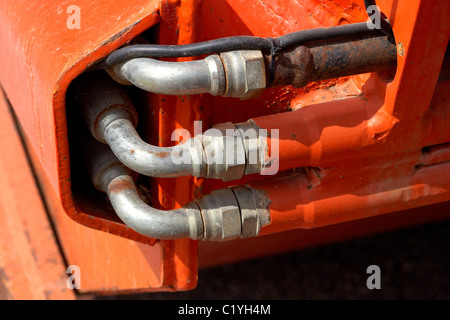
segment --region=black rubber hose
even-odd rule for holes
[[[367,10],[369,6],[376,5],[375,2],[375,0],[364,0],[364,2],[366,9]]]
[[[190,57],[215,53],[238,50],[258,50],[275,53],[288,48],[309,42],[356,35],[361,34],[371,34],[379,32],[379,30],[369,29],[366,22],[332,27],[303,30],[284,35],[277,38],[265,38],[250,36],[237,36],[222,38],[204,42],[184,45],[155,45],[151,44],[139,45],[132,45],[118,49],[109,55],[106,59],[95,66],[91,69],[102,69],[110,67],[122,62],[135,58],[154,57],[167,58]]]
[[[342,37],[346,37],[378,32],[375,30],[370,30],[368,27],[366,21],[361,23],[357,23],[338,26],[325,28],[320,28],[304,30],[287,34],[274,39],[277,47],[285,49],[309,42],[326,40],[331,39]]]
[[[118,49],[112,53],[102,62],[96,66],[96,69],[109,67],[134,58],[155,57],[175,58],[182,57],[189,57],[221,52],[237,50],[257,50],[266,49],[271,47],[271,42],[269,39],[250,36],[236,36],[232,37],[222,38],[198,43],[183,45],[158,45],[152,44],[132,45]]]
[[[382,17],[380,15],[380,24],[381,32],[389,36],[393,36],[393,33],[392,28],[389,22]],[[367,14],[369,15],[368,8],[371,6],[376,6],[376,1],[374,0],[364,0],[364,2]],[[373,18],[372,23],[375,23],[375,19],[374,20]],[[381,15],[381,12],[378,13]]]

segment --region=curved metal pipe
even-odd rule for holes
[[[116,213],[125,224],[138,233],[157,239],[167,239],[190,238],[195,240],[202,238],[203,234],[202,219],[199,208],[192,204],[183,208],[166,211],[155,209],[146,204],[140,197],[133,180],[129,175],[119,175],[110,181],[107,189],[107,193],[111,203]]]
[[[249,99],[259,96],[266,87],[266,68],[262,51],[243,50],[239,51],[224,52],[219,55],[211,55],[201,60],[182,62],[171,62],[161,61],[149,58],[135,58],[112,67],[107,70],[113,79],[123,84],[133,84],[143,90],[159,94],[172,95],[187,95],[207,93],[229,97],[238,97],[242,99]]]
[[[169,62],[146,58],[139,58],[133,59],[115,66],[113,69],[115,74],[123,80],[127,80],[136,86],[144,90],[158,94],[173,95],[187,95],[205,93],[209,93],[213,95],[224,95],[226,82],[224,68],[219,55],[211,55],[201,60],[182,62]]]
[[[126,166],[134,171],[147,176],[165,178],[191,175],[199,177],[222,179],[226,181],[240,178],[245,174],[260,173],[263,167],[261,160],[265,153],[266,143],[264,137],[260,137],[259,128],[252,123],[236,124],[228,123],[217,125],[215,129],[187,140],[183,144],[172,147],[164,147],[154,146],[143,141],[135,129],[137,122],[137,113],[125,90],[103,72],[98,73],[94,72],[81,77],[78,81],[78,101],[88,127],[93,137],[100,142],[108,144],[117,158]],[[249,157],[251,150],[257,157]]]
[[[195,240],[203,237],[203,219],[198,205],[194,203],[189,203],[183,208],[166,211],[156,209],[151,207],[142,200],[137,189],[133,177],[137,176],[116,158],[107,145],[95,141],[92,137],[84,136],[82,140],[85,158],[93,184],[100,191],[107,193],[109,199],[114,210],[120,219],[128,226],[135,231],[146,236],[158,239],[175,239],[188,237]]]
[[[126,166],[139,173],[144,175],[163,178],[168,177],[179,177],[189,175],[200,176],[203,170],[201,171],[203,150],[201,142],[195,139],[189,139],[187,147],[183,149],[189,152],[190,161],[183,161],[183,155],[173,149],[176,147],[157,147],[144,142],[140,137],[130,120],[126,119],[117,119],[108,124],[104,131],[104,138],[117,158]]]

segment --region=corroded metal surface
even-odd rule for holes
[[[382,37],[372,37],[357,39],[341,39],[335,42],[331,41],[303,45],[290,51],[277,54],[273,65],[271,67],[272,56],[268,54],[265,58],[266,69],[268,73],[273,72],[273,81],[268,86],[273,87],[291,85],[295,88],[305,87],[308,83],[365,73],[381,71],[389,69],[395,69],[397,58],[396,45],[386,36]]]

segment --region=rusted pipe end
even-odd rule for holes
[[[272,55],[265,55],[265,62],[267,74],[267,78],[272,80],[266,87],[273,87],[291,85],[296,88],[300,88],[305,86],[310,82],[330,79],[364,73],[380,71],[396,67],[397,57],[395,42],[394,44],[388,36],[383,36],[367,37],[368,36],[348,39],[339,38],[332,41],[329,40],[310,43],[298,47],[290,51],[280,53],[275,56],[273,65],[271,65]]]
[[[296,88],[300,88],[307,85],[312,77],[312,73],[314,70],[314,59],[309,49],[303,45],[290,51],[280,53],[274,57],[275,59],[273,66],[271,67],[272,55],[265,55],[265,60],[267,75],[267,79],[272,79],[271,83],[268,83],[267,87],[276,87],[280,86],[291,85]],[[274,75],[271,77],[271,73]]]

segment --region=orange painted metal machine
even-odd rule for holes
[[[75,298],[67,283],[67,265],[80,267],[82,282],[78,292],[136,292],[193,290],[197,285],[197,269],[445,218],[449,217],[450,185],[450,89],[448,46],[450,31],[448,0],[377,0],[370,21],[367,8],[375,1],[351,0],[173,0],[167,1],[111,0],[45,1],[5,0],[0,2],[0,85],[0,298],[18,299]]]

